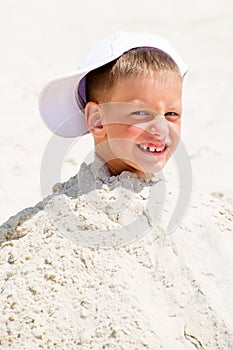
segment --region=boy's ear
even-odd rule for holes
[[[90,132],[92,133],[94,137],[101,138],[105,135],[105,129],[102,123],[102,115],[101,110],[98,104],[94,102],[88,102],[85,107],[85,117],[87,126]]]

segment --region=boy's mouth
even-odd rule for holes
[[[167,148],[167,145],[163,144],[159,145],[149,144],[144,143],[140,144],[137,144],[137,147],[142,151],[148,154],[161,154],[165,152]]]

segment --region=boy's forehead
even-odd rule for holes
[[[132,95],[137,93],[150,91],[151,89],[156,90],[161,90],[165,88],[169,88],[174,87],[177,89],[182,89],[182,78],[177,74],[173,72],[170,72],[162,74],[156,74],[152,75],[142,74],[134,76],[135,75],[124,77],[117,78],[112,87],[112,92],[118,91],[123,91],[127,90],[127,93],[131,93]],[[132,89],[128,88],[132,87]],[[136,97],[133,99],[137,99]]]
[[[182,93],[182,84],[181,80],[177,79],[166,79],[166,80],[154,77],[144,76],[146,77],[138,77],[121,79],[113,88],[111,93],[110,102],[127,102],[127,103],[143,107],[151,107],[159,102],[163,103],[168,104],[175,107],[180,107],[181,103]]]

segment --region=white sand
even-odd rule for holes
[[[57,349],[180,349],[233,349],[233,302],[232,298],[233,284],[233,259],[232,255],[233,235],[233,202],[222,204],[216,199],[199,195],[193,199],[187,216],[175,233],[167,234],[165,230],[169,205],[165,203],[164,212],[159,221],[153,219],[157,200],[156,194],[151,208],[146,201],[150,190],[157,192],[161,180],[145,182],[126,172],[117,177],[108,177],[105,172],[100,172],[96,190],[92,191],[93,167],[82,167],[80,175],[63,185],[56,185],[54,195],[35,207],[18,214],[0,228],[0,240],[2,247],[0,257],[1,272],[0,319],[1,328],[0,345],[4,349]],[[137,220],[138,224],[129,231],[120,231]],[[116,211],[117,195],[122,199],[121,210]],[[151,230],[142,238],[149,226]],[[142,235],[137,236],[143,226]]]
[[[145,349],[232,349],[233,310],[232,299],[232,200],[233,196],[232,177],[232,161],[233,157],[232,136],[233,120],[231,116],[233,69],[233,4],[231,0],[181,1],[108,1],[91,2],[69,1],[31,2],[24,0],[17,2],[9,1],[2,5],[0,14],[1,66],[1,78],[0,82],[2,122],[0,144],[1,170],[0,195],[0,223],[6,221],[9,216],[40,201],[40,166],[44,151],[51,135],[41,121],[37,111],[38,94],[46,80],[75,69],[79,60],[98,39],[116,29],[155,32],[169,38],[190,68],[185,84],[184,105],[183,139],[192,160],[195,194],[200,190],[210,195],[199,196],[194,194],[192,205],[181,227],[172,235],[165,235],[162,226],[160,231],[126,248],[94,249],[78,246],[60,234],[47,218],[45,210],[40,210],[30,219],[22,219],[26,222],[17,229],[2,231],[2,235],[8,234],[8,239],[24,236],[18,240],[10,240],[4,243],[1,252],[0,348],[23,349]],[[75,145],[62,169],[62,181],[76,173],[90,146],[89,137]],[[71,200],[70,205],[75,205],[75,200]],[[214,198],[212,192],[221,199]],[[12,220],[13,229],[16,221]]]

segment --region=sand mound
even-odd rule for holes
[[[149,191],[158,188],[162,180],[158,177],[148,180],[141,180],[126,171],[117,177],[110,177],[104,168],[95,179],[95,186],[91,185],[92,166],[83,165],[78,175],[64,184],[55,185],[53,194],[33,208],[28,208],[8,220],[0,229],[1,250],[0,255],[1,275],[0,348],[7,349],[164,349],[233,349],[233,299],[232,214],[233,204],[221,202],[215,198],[198,195],[193,197],[187,216],[178,229],[170,235],[166,234],[163,216],[154,223],[147,208]],[[139,228],[147,224],[144,234]],[[125,202],[125,210],[118,209]],[[124,233],[129,234],[124,242]],[[132,227],[125,232],[124,227]],[[136,221],[138,230],[133,225]],[[100,231],[103,235],[95,236]]]

